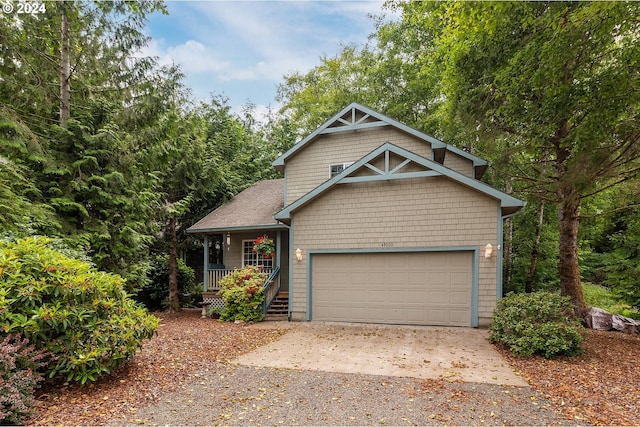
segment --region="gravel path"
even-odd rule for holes
[[[155,404],[138,409],[136,413],[111,420],[111,425],[131,424],[150,425],[424,425],[568,425],[567,421],[557,413],[545,398],[528,387],[501,386],[488,384],[455,382],[451,383],[443,380],[422,380],[407,378],[242,366],[224,363],[214,363],[208,371],[192,375],[190,382],[178,391],[162,395]]]

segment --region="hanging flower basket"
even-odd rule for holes
[[[270,239],[266,234],[258,238],[254,241],[253,252],[260,254],[265,258],[270,258],[274,256],[275,252],[275,246],[273,241],[274,240]]]

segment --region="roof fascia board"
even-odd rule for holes
[[[437,173],[448,177],[466,186],[499,200],[502,208],[511,207],[518,208],[523,207],[525,203],[482,182],[464,175],[402,148],[388,142],[382,145],[351,165],[336,176],[320,185],[285,208],[276,214],[274,218],[280,220],[290,218],[293,211],[306,204],[314,199],[336,184],[346,179],[349,175],[362,167],[366,167],[367,163],[385,152],[389,151],[395,154],[406,158],[428,168]],[[367,180],[381,180],[377,176],[388,177],[393,175],[386,174],[370,177],[352,177],[350,182],[363,182]],[[394,174],[399,176],[396,179],[412,177],[410,172],[406,174]],[[356,178],[366,178],[361,180],[353,180]]]
[[[207,234],[217,232],[223,232],[246,231],[258,230],[271,229],[287,229],[288,227],[283,224],[270,224],[266,225],[255,225],[245,226],[223,227],[206,228],[198,229],[194,229],[190,228],[186,230],[187,233],[192,234]]]

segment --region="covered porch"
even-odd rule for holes
[[[214,292],[220,289],[219,280],[235,269],[251,265],[260,266],[263,271],[270,274],[279,268],[281,271],[283,266],[288,270],[289,249],[288,244],[288,230],[284,229],[262,229],[258,230],[229,231],[218,234],[203,234],[203,262],[206,267],[204,271],[203,284],[205,292]],[[270,257],[265,257],[253,250],[256,239],[265,236],[274,241],[275,253]]]
[[[203,278],[203,305],[224,308],[224,303],[217,293],[222,288],[220,281],[223,277],[237,269],[250,265],[257,266],[268,275],[262,287],[266,299],[263,305],[263,313],[267,314],[274,301],[279,297],[288,299],[288,286],[289,258],[288,237],[289,231],[285,229],[262,229],[258,230],[236,230],[218,234],[204,234],[203,251],[203,262],[205,266]],[[272,256],[265,256],[254,251],[255,242],[259,238],[266,238],[273,241],[275,251]]]
[[[259,182],[248,188],[226,203],[210,213],[187,230],[187,232],[201,237],[203,242],[203,302],[222,309],[223,303],[217,292],[221,289],[220,280],[235,269],[251,265],[260,267],[268,276],[263,286],[265,295],[264,314],[280,294],[281,299],[286,296],[288,305],[289,261],[290,257],[289,242],[289,226],[274,220],[274,214],[282,209],[284,201],[284,180],[269,180]],[[253,249],[259,238],[265,238],[273,243],[273,253],[266,255]]]

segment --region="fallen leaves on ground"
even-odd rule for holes
[[[200,318],[200,310],[184,310],[178,313],[156,313],[161,320],[158,336],[144,343],[142,349],[133,360],[113,374],[87,386],[56,384],[45,385],[36,395],[37,403],[32,417],[26,421],[26,425],[101,425],[115,417],[122,417],[135,412],[137,408],[154,402],[164,393],[176,390],[187,381],[198,381],[199,372],[206,370],[211,363],[218,361],[227,361],[276,339],[283,334],[284,330],[248,328],[245,324],[222,323],[216,320]]]
[[[539,357],[515,357],[505,350],[500,349],[513,368],[522,373],[532,388],[544,394],[558,406],[569,420],[597,425],[640,425],[640,370],[637,365],[640,360],[640,336],[621,333],[587,330],[583,344],[584,354],[576,357],[565,357],[549,360]]]
[[[68,385],[49,385],[40,390],[37,396],[38,404],[31,419],[26,421],[26,425],[102,425],[127,419],[136,413],[137,408],[150,405],[166,393],[177,390],[184,384],[201,381],[209,366],[216,361],[224,362],[279,338],[285,331],[281,329],[249,328],[245,325],[225,323],[210,319],[201,319],[199,309],[174,314],[164,313],[157,314],[162,320],[157,337],[145,343],[142,350],[135,359],[113,375],[88,386]],[[587,331],[583,355],[572,358],[544,359],[540,357],[516,358],[506,351],[501,350],[514,369],[522,373],[533,389],[542,393],[560,409],[571,422],[598,425],[640,425],[640,371],[636,368],[640,355],[640,336],[611,332]],[[433,416],[446,421],[446,413],[466,398],[463,394],[452,394],[449,403]],[[443,380],[425,381],[423,393],[442,391]]]

